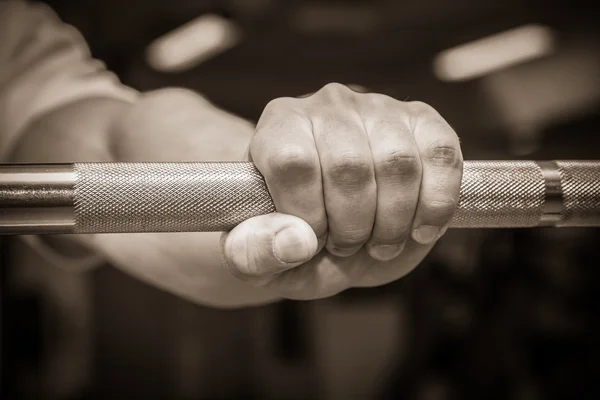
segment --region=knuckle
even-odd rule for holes
[[[289,107],[292,103],[293,105],[295,99],[291,97],[282,97],[278,98],[275,98],[268,102],[264,109],[266,112],[270,112],[276,110],[280,110],[278,109]]]
[[[386,177],[390,177],[397,176],[405,179],[416,178],[419,174],[421,165],[420,159],[417,153],[413,151],[405,149],[396,149],[394,150],[390,150],[377,159],[381,159],[378,164],[378,173],[379,173]]]
[[[376,93],[364,93],[360,95],[363,100],[363,106],[370,107],[373,109],[380,109],[385,110],[389,103],[386,98],[387,96]]]
[[[297,99],[285,97],[272,100],[265,106],[255,128],[255,136],[265,137],[276,136],[280,136],[282,130],[297,129],[305,129],[306,116],[302,105],[299,103],[300,99]]]
[[[378,93],[364,93],[362,97],[369,103],[380,106],[393,106],[402,105],[403,103],[390,96],[384,94]]]
[[[418,101],[410,102],[408,108],[408,122],[413,134],[418,135],[426,134],[429,131],[442,132],[446,133],[449,132],[453,132],[451,128],[435,108],[426,103]]]
[[[261,267],[264,264],[259,251],[259,247],[255,246],[249,246],[245,249],[241,249],[234,247],[224,249],[224,253],[223,262],[228,271],[239,279],[247,281],[262,276],[264,272]]]
[[[318,101],[319,104],[329,105],[335,103],[341,103],[353,99],[360,94],[355,92],[346,86],[336,82],[325,84],[319,91],[314,94],[314,98]]]
[[[420,101],[412,101],[408,103],[413,115],[416,117],[424,117],[439,116],[438,112],[436,111],[434,107],[424,102]]]
[[[286,180],[291,179],[296,182],[305,181],[309,181],[315,178],[319,169],[319,164],[317,156],[309,151],[299,146],[289,146],[277,150],[269,159],[269,171],[277,177]]]
[[[340,83],[336,82],[332,82],[325,84],[320,91],[327,92],[339,93],[342,92],[351,92],[351,89],[350,89],[346,86]]]
[[[366,158],[359,154],[347,152],[334,158],[326,173],[329,178],[334,184],[344,186],[353,186],[365,184],[373,179],[373,170],[372,165]]]
[[[435,166],[450,168],[455,168],[459,167],[462,161],[461,153],[457,146],[447,142],[436,142],[429,147],[426,152],[427,162]]]
[[[248,150],[251,157],[251,160],[256,162],[256,157],[264,158],[266,151],[264,150],[268,149],[270,140],[261,130],[256,130],[253,136],[251,137]]]

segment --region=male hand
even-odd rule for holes
[[[446,228],[457,202],[462,168],[462,160],[458,137],[437,112],[425,104],[400,102],[383,95],[356,93],[341,85],[331,84],[311,96],[301,99],[287,98],[274,100],[266,108],[255,130],[250,123],[218,109],[193,92],[179,89],[167,89],[145,94],[136,105],[126,105],[106,99],[93,99],[64,107],[41,118],[26,131],[13,154],[13,160],[21,162],[128,161],[248,161],[248,154],[264,176],[278,212],[245,221],[228,233],[182,233],[65,235],[69,242],[83,243],[123,270],[151,284],[193,301],[216,306],[245,306],[273,301],[279,298],[312,299],[330,296],[350,287],[381,285],[404,276],[420,262]]]
[[[462,157],[458,138],[454,131],[432,107],[420,102],[401,102],[384,95],[357,93],[340,84],[329,84],[310,97],[276,99],[267,105],[259,121],[250,146],[251,159],[264,176],[278,213],[256,217],[242,223],[222,239],[226,265],[235,276],[277,295],[294,299],[312,299],[330,296],[351,287],[381,285],[404,276],[420,262],[446,230],[457,205],[462,173]]]

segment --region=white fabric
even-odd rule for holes
[[[50,8],[43,4],[17,0],[0,1],[0,161],[5,157],[18,138],[20,132],[31,122],[43,114],[77,100],[94,97],[109,97],[130,102],[134,102],[139,95],[136,91],[121,84],[117,77],[106,69],[103,63],[92,58],[86,42],[76,29],[62,22]],[[39,237],[25,235],[24,239],[47,259],[60,267],[77,268],[86,268],[101,262],[97,256],[74,259],[58,253],[44,243]]]

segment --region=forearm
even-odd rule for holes
[[[179,89],[168,89],[142,96],[138,103],[133,104],[106,98],[97,98],[71,103],[44,115],[32,122],[21,134],[10,156],[12,162],[49,162],[130,161],[134,157],[138,162],[141,154],[144,161],[170,160],[179,162],[180,154],[187,161],[233,161],[245,158],[249,140],[253,133],[253,125],[214,107],[192,92]],[[219,307],[236,307],[267,303],[278,299],[273,295],[244,283],[231,275],[221,264],[219,233],[198,233],[200,234],[124,235],[70,235],[44,236],[43,240],[60,253],[72,256],[83,255],[91,250],[115,265],[142,280],[155,275],[158,271],[138,267],[139,254],[151,254],[155,258],[165,258],[163,288],[194,302]],[[197,258],[189,270],[178,271],[191,279],[175,280],[173,270],[182,267],[169,258],[177,249],[159,247],[168,242],[187,243],[181,247],[196,247]],[[203,123],[192,126],[203,146],[196,146],[192,153],[182,154],[183,147],[193,147],[180,142],[167,131],[177,132],[190,128],[190,124],[174,115],[175,109],[184,109],[183,114],[198,116]],[[144,145],[152,146],[152,139],[174,141],[155,157]],[[136,154],[130,154],[127,148],[130,141],[137,144]],[[158,131],[149,131],[165,120],[165,127],[158,127]],[[137,140],[136,135],[141,132],[146,136],[145,140]],[[195,109],[185,111],[188,106]],[[152,244],[153,237],[157,244]]]
[[[7,158],[10,162],[45,163],[62,163],[82,161],[113,161],[109,144],[110,132],[117,120],[133,106],[129,103],[109,98],[91,98],[70,103],[41,116],[32,121],[20,134]]]
[[[5,157],[7,161],[46,163],[107,161],[230,161],[247,160],[248,145],[254,132],[253,124],[216,107],[196,93],[186,89],[169,88],[141,95],[138,101],[133,103],[107,97],[92,97],[72,102],[39,116],[30,122],[19,134],[10,151]],[[177,137],[194,135],[196,143],[181,143]]]
[[[216,108],[196,94],[180,89],[163,90],[142,95],[120,83],[117,77],[92,57],[83,37],[74,28],[62,23],[53,11],[42,4],[22,1],[0,2],[0,159],[11,162],[50,163],[104,161],[168,161],[239,160],[247,156],[248,143],[254,131],[253,125]],[[153,242],[146,236],[77,235],[26,237],[30,244],[57,266],[68,264],[74,268],[91,265],[106,260],[138,277],[191,300],[218,306],[242,306],[270,301],[270,297],[233,278],[221,265],[217,234],[191,234],[186,236],[187,246],[174,253],[180,239],[166,233]],[[96,254],[102,257],[86,257]]]

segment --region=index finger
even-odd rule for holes
[[[324,242],[327,229],[327,220],[324,204],[320,162],[313,135],[310,121],[295,111],[302,99],[282,98],[270,102],[266,107],[257,125],[255,134],[251,142],[250,149],[251,158],[258,169],[263,175],[277,211],[283,213],[296,216],[307,222],[313,229],[318,238],[320,247]]]

